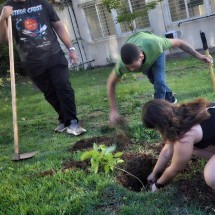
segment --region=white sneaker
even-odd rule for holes
[[[177,99],[175,98],[172,103],[175,104],[177,103]]]
[[[61,123],[53,130],[56,132],[60,133],[64,132],[67,128],[64,124],[65,123]]]
[[[67,127],[67,132],[68,134],[72,134],[76,136],[80,135],[81,134],[86,132],[86,130],[84,128],[80,127],[80,126],[77,121],[78,120],[71,120],[71,124]]]

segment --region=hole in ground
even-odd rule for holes
[[[122,185],[130,190],[138,192],[140,192],[142,188],[144,189],[141,183],[141,181],[146,188],[147,184],[147,178],[148,176],[151,172],[156,162],[156,161],[152,156],[141,153],[125,153],[121,158],[125,161],[122,167],[125,170],[138,178],[139,178],[139,180],[125,172],[119,170],[119,172],[117,176],[117,181]]]

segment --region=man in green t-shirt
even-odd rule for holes
[[[210,59],[196,51],[196,50],[187,43],[182,40],[178,39],[170,39],[157,36],[149,32],[138,32],[127,39],[126,43],[122,46],[121,51],[121,56],[109,77],[107,83],[107,90],[110,106],[110,111],[109,118],[111,123],[117,123],[120,119],[117,106],[115,99],[115,89],[116,85],[120,80],[123,75],[128,72],[141,72],[148,76],[149,80],[154,86],[154,99],[165,99],[171,103],[176,103],[177,101],[173,95],[171,89],[166,85],[165,78],[165,55],[164,51],[168,49],[177,47],[184,51],[205,62],[210,64]]]

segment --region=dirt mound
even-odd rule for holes
[[[214,191],[205,183],[203,173],[201,172],[196,172],[194,176],[190,179],[182,180],[182,179],[175,183],[179,187],[178,191],[182,202],[191,202],[194,200],[200,207],[205,209],[205,210],[211,214],[215,214],[215,201],[214,197],[215,195],[215,191]]]
[[[82,139],[75,143],[72,148],[71,151],[71,152],[79,150],[88,149],[92,148],[94,143],[95,143],[98,145],[105,145],[109,146],[115,144],[117,144],[117,150],[122,150],[126,147],[129,147],[130,144],[132,144],[131,140],[129,140],[123,133],[119,133],[115,136],[111,137],[106,136],[96,137],[86,139]]]

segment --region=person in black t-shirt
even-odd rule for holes
[[[68,134],[79,135],[87,130],[79,126],[76,110],[75,98],[74,91],[69,80],[69,76],[68,63],[57,39],[57,35],[69,50],[69,58],[75,64],[77,64],[78,60],[75,49],[72,45],[70,38],[53,7],[45,0],[8,0],[4,5],[1,12],[0,21],[0,43],[7,43],[8,39],[7,30],[7,19],[11,14],[14,41],[21,59],[21,63],[24,69],[31,79],[44,94],[45,98],[55,109],[59,116],[59,124],[55,131],[58,132],[62,132],[66,130]]]
[[[142,117],[143,125],[148,128],[156,130],[161,134],[165,144],[160,154],[157,162],[152,172],[148,177],[148,181],[152,185],[151,189],[154,192],[169,182],[181,171],[186,167],[186,165],[190,160],[193,154],[199,157],[209,159],[204,169],[204,174],[205,180],[208,186],[215,190],[215,134],[214,130],[215,126],[215,103],[209,103],[206,99],[201,98],[185,104],[178,105],[169,103],[169,102],[163,99],[157,99],[149,101],[143,106]],[[167,165],[171,161],[170,166]]]

